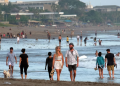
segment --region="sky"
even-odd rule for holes
[[[116,5],[120,6],[120,0],[79,0],[85,3],[87,3],[91,2],[91,5],[95,6],[108,5]],[[43,0],[8,0],[12,2],[19,1],[43,1]],[[48,1],[49,0],[45,0],[44,1]]]

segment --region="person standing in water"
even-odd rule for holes
[[[96,62],[96,69],[98,64],[99,72],[99,74],[100,78],[104,78],[103,75],[104,62],[104,59],[101,55],[103,54],[100,52],[99,51],[98,56]]]
[[[24,67],[25,78],[26,80],[27,76],[27,70],[29,66],[28,57],[29,56],[25,53],[25,49],[23,49],[21,50],[22,54],[18,57],[20,57],[19,63],[20,71],[22,79],[23,79],[23,69]]]
[[[80,36],[78,34],[77,36],[77,45],[79,45],[79,40]]]
[[[82,30],[81,33],[80,38],[81,44],[82,42]]]
[[[13,51],[13,47],[10,47],[10,51],[7,55],[6,60],[6,65],[10,65],[9,66],[10,71],[12,68],[12,76],[13,74],[14,62],[14,58],[16,61],[16,65],[17,63],[17,58]]]
[[[99,38],[99,46],[101,46],[102,39],[101,41]]]
[[[98,57],[98,51],[96,49],[95,56]]]
[[[0,45],[1,43],[1,35],[0,37]]]
[[[112,76],[114,79],[114,65],[116,65],[116,61],[114,55],[115,54],[110,53],[110,49],[105,50],[107,51],[107,53],[105,57],[105,69],[106,67],[106,62],[107,64],[107,69],[109,73],[110,79],[111,77],[111,70],[112,72]]]
[[[96,36],[94,39],[94,45],[96,46],[97,45]]]
[[[17,36],[17,42],[19,45],[19,43],[20,38],[18,34]]]
[[[76,73],[76,69],[79,65],[79,56],[77,50],[76,51],[73,47],[75,46],[73,45],[75,44],[71,43],[69,45],[69,49],[71,49],[67,51],[65,55],[66,68],[67,66],[70,73],[70,75],[71,81],[75,81]],[[73,78],[73,74],[74,72],[74,76]]]
[[[47,64],[48,66],[48,71],[50,80],[53,80],[53,76],[50,75],[50,74],[52,70],[52,64],[53,60],[52,53],[50,52],[48,52],[48,56],[46,60],[45,71],[46,69]]]
[[[69,43],[69,37],[67,35],[66,41],[68,45]]]
[[[63,53],[62,55],[61,50],[59,46],[58,45],[55,49],[56,51],[53,57],[53,62],[52,69],[54,69],[54,67],[57,73],[57,81],[60,81],[60,75],[63,68],[64,62]]]
[[[49,32],[47,32],[47,36],[50,43],[50,40],[51,36]]]
[[[61,42],[62,38],[60,34],[58,38],[59,42],[59,46],[61,46]]]
[[[87,40],[87,36],[84,40],[84,43],[86,47]]]
[[[95,36],[97,36],[97,29],[95,32]]]

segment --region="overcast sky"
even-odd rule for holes
[[[94,6],[96,6],[100,5],[98,6],[103,5],[116,5],[120,6],[120,0],[79,0],[82,1],[86,3],[92,2],[90,3]],[[17,0],[20,1],[49,1],[47,0]],[[8,0],[12,2],[18,1],[16,0]]]

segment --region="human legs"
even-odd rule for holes
[[[9,68],[13,76],[13,66],[11,65],[9,65]]]
[[[59,69],[56,69],[57,75],[57,81],[60,81],[60,78]]]
[[[23,80],[23,66],[21,64],[20,69],[21,77]]]
[[[101,68],[99,68],[99,75],[101,79]]]
[[[109,71],[109,75],[111,79],[111,71]]]
[[[27,78],[27,68],[29,67],[25,66],[24,67],[25,79]]]
[[[70,76],[72,82],[73,80],[73,75],[72,71],[70,71]]]
[[[101,69],[101,78],[105,78],[103,76],[103,69]]]
[[[76,74],[76,70],[73,70],[74,74],[74,78],[73,81],[75,81]]]
[[[52,80],[54,78],[52,76],[52,79],[51,79],[51,75],[50,74],[52,70],[52,68],[50,67],[48,67],[48,71],[50,80]]]

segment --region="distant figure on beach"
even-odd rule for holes
[[[30,35],[32,35],[31,31],[30,30]]]
[[[99,46],[101,46],[102,39],[101,41],[99,38]]]
[[[66,41],[68,45],[69,43],[69,37],[67,35]]]
[[[26,80],[27,76],[27,70],[29,66],[28,57],[29,56],[25,53],[25,49],[23,49],[21,50],[22,54],[18,57],[20,57],[19,65],[20,69],[21,77],[23,80],[23,69],[24,67],[25,78]]]
[[[119,39],[120,34],[118,33],[117,35]]]
[[[73,36],[74,35],[74,31],[71,31],[71,40]]]
[[[50,80],[53,80],[53,76],[50,75],[50,74],[52,70],[52,66],[53,60],[52,53],[50,52],[48,52],[48,57],[46,59],[45,69],[46,71],[46,67],[48,64],[48,71]]]
[[[1,35],[0,37],[0,45],[1,43]]]
[[[98,51],[96,49],[95,56],[98,57]]]
[[[95,36],[97,36],[97,31],[95,31]]]
[[[69,49],[66,53],[65,56],[66,67],[68,67],[70,74],[71,81],[75,81],[76,73],[76,67],[80,66],[79,65],[79,56],[77,50],[76,51],[73,47],[75,46],[73,45],[75,44],[71,43],[69,45]],[[74,75],[73,77],[73,73],[74,71]]]
[[[60,34],[58,38],[59,42],[59,46],[61,46],[61,42],[62,38]]]
[[[99,74],[100,78],[104,78],[103,75],[104,62],[104,59],[101,55],[103,54],[100,52],[99,51],[98,56],[96,62],[96,69],[98,64]]]
[[[19,45],[19,43],[20,38],[18,34],[17,36],[17,42]]]
[[[16,61],[16,65],[17,63],[17,58],[13,51],[13,47],[10,47],[10,51],[7,55],[6,60],[6,65],[9,65],[9,69],[12,70],[12,75],[13,77],[13,73],[14,63],[14,58]]]
[[[80,40],[82,43],[82,32],[81,30]]]
[[[59,46],[58,45],[55,49],[56,51],[53,57],[53,61],[52,70],[54,67],[57,73],[57,81],[60,81],[60,75],[63,68],[64,62],[63,53],[62,55],[61,50]]]
[[[96,46],[97,45],[96,36],[94,39],[94,45]]]
[[[120,56],[120,52],[119,51],[116,55],[116,56]]]
[[[84,43],[86,47],[87,40],[87,36],[84,40]]]
[[[79,40],[80,36],[78,34],[77,36],[77,45],[79,45]]]
[[[115,59],[114,54],[110,53],[110,49],[105,50],[107,51],[107,53],[105,57],[105,69],[106,67],[106,62],[107,64],[107,69],[109,73],[110,79],[111,77],[111,70],[112,72],[112,76],[114,79],[114,65],[116,65],[116,63]]]
[[[50,43],[50,40],[51,36],[49,32],[47,32],[47,36]]]

